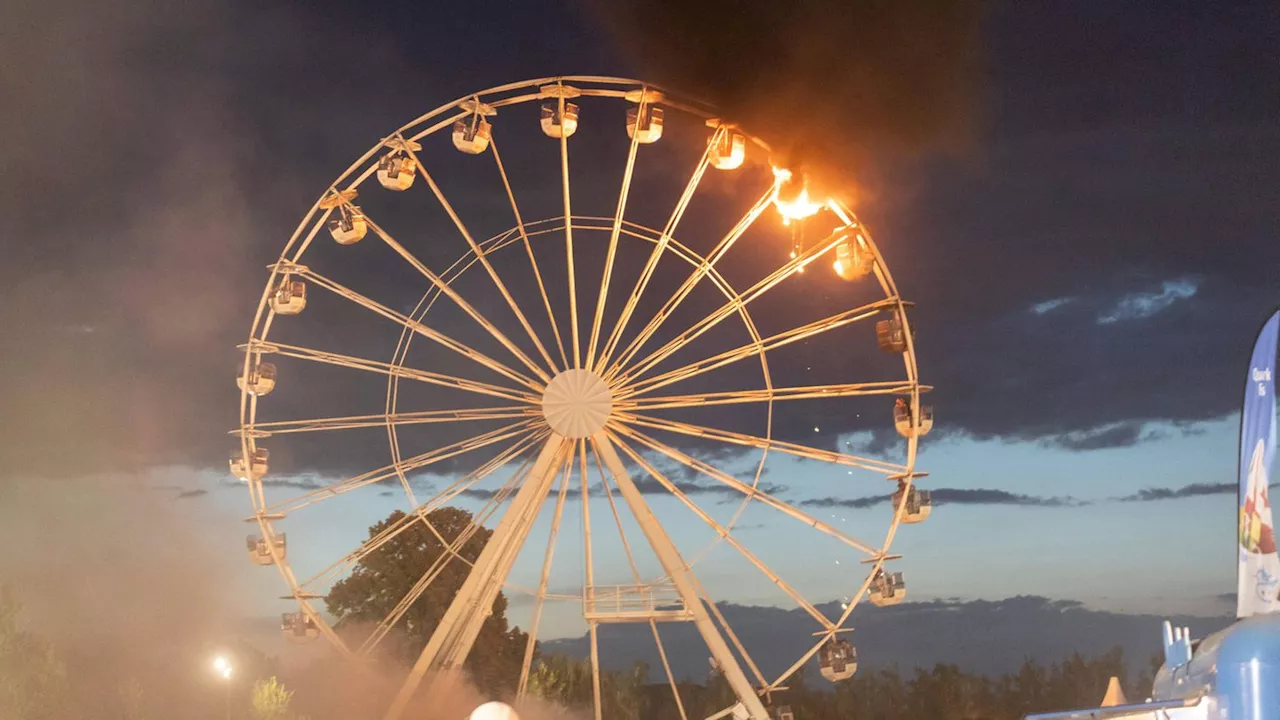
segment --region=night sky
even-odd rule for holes
[[[0,345],[0,521],[31,514],[4,485],[55,487],[43,512],[82,487],[141,488],[164,497],[197,543],[239,593],[242,615],[282,612],[278,580],[249,568],[240,555],[249,498],[224,472],[239,403],[232,373],[271,263],[310,204],[351,161],[409,119],[465,93],[512,81],[566,73],[636,77],[687,90],[723,106],[851,203],[872,231],[904,296],[913,301],[921,372],[939,416],[919,458],[939,507],[927,523],[904,530],[895,546],[916,598],[993,598],[1033,593],[1127,611],[1220,613],[1234,582],[1231,546],[1240,378],[1254,331],[1280,300],[1280,13],[1271,2],[934,2],[906,11],[894,4],[709,3],[694,13],[675,3],[458,3],[175,4],[146,1],[128,4],[32,5],[4,9],[0,43],[0,168]],[[876,536],[887,521],[886,484],[848,482],[843,470],[771,460],[765,482],[779,494],[838,525]],[[819,602],[849,592],[837,556],[794,527],[753,508],[743,519],[742,533]],[[288,528],[303,567],[352,548],[398,501],[373,492]],[[385,463],[385,439],[375,431],[359,446],[283,450],[273,479],[279,491]],[[884,449],[886,433],[869,431],[861,410],[829,409],[785,417],[777,434],[821,445]],[[382,387],[315,373],[306,389],[281,392],[284,405],[315,400],[343,414],[380,411]],[[700,577],[718,598],[749,604],[775,604],[768,585],[743,582],[744,567],[715,553]],[[395,337],[337,309],[318,336],[385,360]],[[411,276],[363,256],[343,269],[396,304],[423,292]],[[610,214],[626,135],[591,147],[574,162],[600,165],[599,207]],[[453,160],[459,208],[487,221],[480,176]],[[817,352],[782,362],[795,386],[839,362],[839,354]],[[512,165],[555,161],[549,140],[541,149],[503,148]],[[653,182],[635,212],[660,217],[671,201]],[[676,138],[653,154],[655,170],[682,166]],[[687,521],[671,529],[678,542],[701,543],[707,534]],[[512,580],[536,583],[537,559],[519,564]],[[733,510],[705,485],[694,492],[708,507]],[[550,633],[577,634],[569,607]],[[569,561],[554,582],[570,587],[578,571]],[[722,197],[750,202],[740,187],[726,181]],[[718,462],[737,467],[750,461],[718,451]],[[814,279],[815,292],[834,293],[831,279]],[[538,175],[517,178],[535,195]]]

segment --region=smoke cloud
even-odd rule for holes
[[[938,0],[916,3],[875,0],[868,2],[822,1],[801,3],[731,0],[690,3],[679,0],[625,0],[591,3],[648,79],[712,102],[728,116],[772,144],[779,163],[847,181],[851,165],[858,176],[873,168],[875,155],[965,150],[974,129],[982,60],[981,3],[976,0]]]

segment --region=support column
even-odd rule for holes
[[[566,438],[553,432],[541,450],[528,477],[515,495],[510,506],[485,546],[460,590],[451,603],[413,667],[384,718],[388,720],[398,720],[427,672],[431,670],[455,670],[463,664],[494,602],[555,479]]]
[[[770,720],[769,715],[758,695],[743,672],[732,652],[718,631],[696,591],[690,569],[644,500],[642,495],[631,479],[604,430],[592,434],[592,439],[619,490],[666,572],[670,576],[685,604],[693,616],[693,621],[711,653],[721,668],[727,680],[752,720]]]

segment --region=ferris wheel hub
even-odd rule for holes
[[[612,408],[612,393],[603,379],[595,373],[584,369],[570,369],[557,374],[547,386],[542,399],[542,409],[545,419],[555,432],[567,438],[580,439],[588,437],[604,428]]]

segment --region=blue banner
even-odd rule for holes
[[[1268,492],[1268,485],[1277,445],[1275,377],[1280,321],[1280,312],[1276,312],[1265,324],[1256,341],[1249,367],[1242,412],[1239,475],[1239,528],[1238,617],[1247,617],[1255,614],[1280,612],[1280,559],[1277,555],[1276,537]]]

